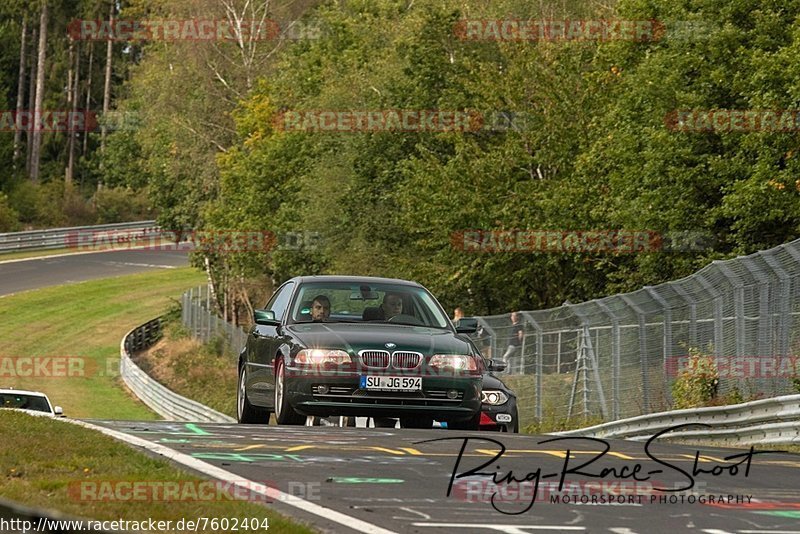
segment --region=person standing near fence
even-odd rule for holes
[[[510,317],[512,323],[511,330],[511,336],[508,347],[502,357],[502,359],[507,365],[507,372],[510,372],[511,367],[510,364],[510,358],[514,356],[519,351],[521,346],[522,346],[524,334],[524,328],[520,323],[518,311],[512,311]]]

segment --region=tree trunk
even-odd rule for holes
[[[27,110],[31,113],[34,109],[35,105],[36,81],[36,57],[37,53],[36,44],[38,41],[38,28],[34,23],[31,42],[33,45],[30,52],[30,66],[28,100]],[[26,173],[30,174],[32,150],[33,144],[33,132],[31,128],[26,131]]]
[[[19,117],[24,107],[25,85],[27,53],[27,43],[26,39],[27,29],[27,16],[23,17],[21,34],[20,47],[18,86],[16,109],[17,117]],[[16,171],[18,160],[21,154],[21,131],[18,127],[14,129],[13,160],[13,167]]]
[[[78,50],[74,60],[74,68],[72,62],[70,65],[70,76],[72,83],[70,89],[68,89],[70,96],[72,105],[71,109],[73,113],[76,113],[78,108],[80,71],[80,45],[78,45]],[[68,160],[65,177],[65,182],[67,186],[72,184],[74,176],[74,151],[77,133],[73,128],[68,133],[69,137],[68,152]],[[70,39],[70,55],[73,52],[74,40]]]
[[[39,178],[40,154],[41,150],[42,132],[38,124],[38,118],[42,113],[42,109],[44,93],[44,87],[47,39],[48,9],[47,0],[42,1],[42,9],[40,17],[39,40],[37,67],[36,96],[35,103],[34,120],[33,143],[31,160],[30,179],[34,182],[38,182]]]
[[[113,40],[109,38],[107,45],[105,75],[105,81],[103,99],[103,115],[105,117],[109,110],[111,91],[112,62],[113,58]],[[106,128],[104,123],[101,129],[101,153],[105,151]],[[114,16],[115,6],[112,1],[110,9],[110,27],[114,28]]]
[[[89,111],[91,104],[91,91],[93,67],[93,55],[94,41],[89,41],[89,57],[87,77],[86,102],[85,107],[85,111]],[[84,133],[83,139],[82,154],[85,158],[87,154],[88,140],[89,136],[88,131]]]

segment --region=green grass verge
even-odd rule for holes
[[[157,418],[145,405],[127,394],[117,374],[120,340],[127,331],[166,312],[187,288],[203,282],[204,276],[193,268],[151,271],[135,275],[98,280],[25,292],[0,299],[0,358],[25,358],[70,357],[85,362],[83,376],[20,376],[19,369],[0,373],[0,387],[38,390],[47,393],[53,403],[62,406],[67,416],[78,418],[150,419]]]
[[[543,416],[541,421],[536,418],[536,377],[532,375],[500,375],[501,380],[516,394],[520,429],[522,433],[536,434],[576,429],[597,424],[602,422],[601,418],[586,418],[581,415],[575,415],[571,418],[567,419],[567,410],[573,377],[571,373],[543,375],[543,390],[547,392],[542,409]],[[580,403],[576,403],[574,408],[576,414],[580,414],[581,408]]]
[[[225,497],[213,500],[176,500],[130,499],[124,491],[120,491],[121,498],[91,500],[81,497],[79,484],[83,481],[94,484],[117,483],[121,481],[145,483],[177,482],[190,485],[205,480],[177,468],[165,460],[151,457],[98,432],[48,418],[3,411],[0,416],[0,497],[35,507],[57,510],[71,516],[100,520],[145,521],[149,519],[177,521],[181,519],[193,520],[202,517],[223,519],[268,518],[270,532],[311,533],[309,528],[292,523],[265,506],[250,502],[229,500]],[[220,532],[208,529],[198,532]]]

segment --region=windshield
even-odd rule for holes
[[[449,321],[432,295],[423,288],[405,285],[383,284],[362,284],[350,282],[312,282],[301,285],[292,305],[290,319],[290,323],[321,322],[362,322],[399,324],[437,328],[450,328]]]
[[[51,411],[47,400],[43,397],[38,395],[20,394],[0,394],[0,407],[5,408],[25,409],[50,413]]]

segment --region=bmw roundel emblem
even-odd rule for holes
[[[392,349],[396,347],[396,344],[394,343],[389,342],[385,344],[385,347],[388,349]]]

